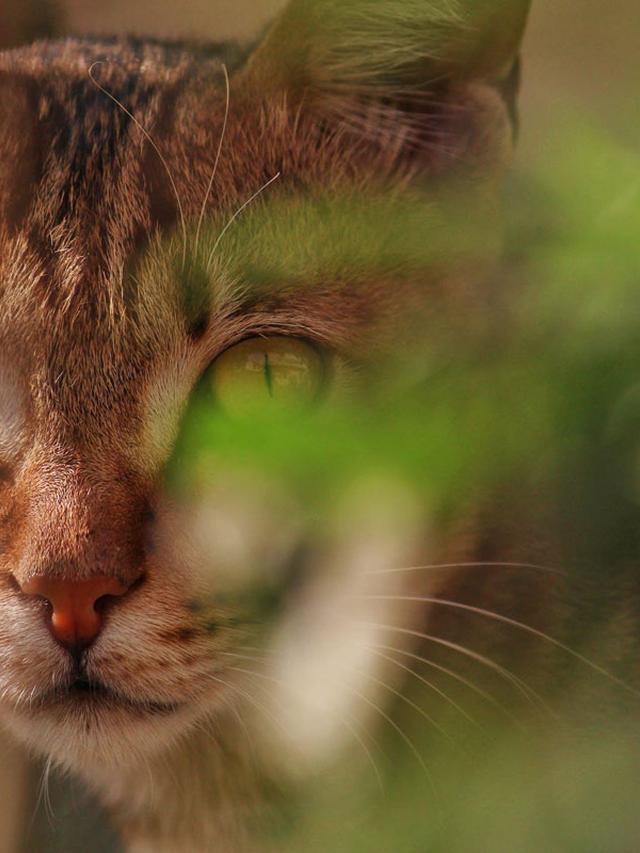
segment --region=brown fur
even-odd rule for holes
[[[220,58],[157,43],[70,41],[38,44],[0,57],[0,398],[3,406],[0,631],[2,718],[21,740],[87,779],[111,809],[134,850],[239,850],[249,847],[248,819],[273,768],[253,765],[234,705],[251,714],[228,686],[224,653],[237,648],[244,631],[219,608],[207,608],[196,568],[212,558],[195,537],[193,515],[176,507],[164,490],[163,474],[189,392],[218,353],[249,335],[292,332],[330,347],[348,364],[373,367],[397,350],[398,329],[436,330],[443,306],[455,307],[456,322],[483,299],[478,290],[494,257],[497,239],[474,270],[452,252],[447,268],[394,281],[389,275],[338,277],[302,290],[285,285],[257,294],[232,275],[235,245],[231,233],[203,277],[194,241],[222,133],[226,102]],[[497,187],[512,150],[513,126],[501,88],[515,58],[513,43],[483,55],[474,75],[465,56],[464,72],[398,92],[329,86],[265,75],[279,60],[277,27],[247,66],[231,67],[231,99],[224,145],[206,211],[205,249],[245,201],[280,172],[280,176],[255,203],[262,210],[299,193],[332,201],[374,193],[390,199],[418,197],[437,208],[445,178],[464,188],[467,203],[494,212]],[[143,573],[143,583],[107,610],[105,630],[83,658],[84,673],[111,687],[119,701],[81,703],[63,693],[76,677],[74,663],[47,633],[43,602],[24,598],[15,587],[38,573],[78,579],[98,572],[129,581]],[[530,577],[526,597],[512,578],[452,572],[420,587],[467,603],[485,601],[543,628],[554,583]],[[500,530],[491,542],[490,523],[473,520],[466,536],[456,527],[444,553],[459,559],[509,559],[511,540],[502,511]],[[456,638],[459,627],[452,615],[423,608],[405,624]],[[412,528],[403,542],[380,543],[379,554],[407,560],[420,534]],[[313,601],[332,602],[332,585],[326,580]],[[489,627],[477,642],[490,648],[497,639]],[[533,648],[522,642],[515,654],[526,657]],[[226,753],[214,747],[219,731]],[[274,256],[286,255],[287,248],[274,246]],[[241,692],[244,680],[230,676]],[[338,604],[330,619],[340,622]]]

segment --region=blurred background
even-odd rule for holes
[[[540,365],[542,379],[571,396],[581,382],[592,390],[587,403],[576,393],[563,426],[581,432],[597,406],[603,407],[596,420],[609,423],[608,414],[625,395],[639,367],[640,311],[637,234],[640,230],[640,113],[638,103],[640,84],[640,13],[636,0],[535,0],[524,51],[520,146],[508,191],[514,201],[511,254],[539,288],[539,299],[528,306],[550,335],[549,361]],[[614,741],[596,739],[576,755],[567,739],[558,741],[556,766],[540,787],[535,781],[535,758],[530,752],[517,759],[508,740],[496,752],[495,789],[479,789],[488,776],[469,777],[454,808],[465,812],[466,825],[444,841],[431,838],[429,850],[470,851],[496,801],[510,802],[496,836],[483,849],[491,853],[557,851],[630,853],[639,848],[633,801],[638,782],[637,754],[629,751],[627,738],[617,731]],[[203,40],[253,39],[282,5],[282,0],[156,0],[153,4],[136,0],[60,0],[55,7],[44,0],[0,0],[0,43],[7,45],[48,34],[131,34]],[[637,522],[640,475],[632,473],[634,496],[622,511],[608,497],[627,488],[627,463],[638,469],[637,429],[640,411],[632,399],[629,417],[622,411],[621,439],[597,458],[598,438],[586,449],[568,477],[588,494],[577,523],[579,535],[592,527],[587,514],[612,512],[598,545],[605,555],[611,538],[624,543],[617,550],[637,558],[636,538],[619,530]],[[424,853],[425,836],[412,835],[413,816],[423,807],[425,786],[417,783],[409,762],[396,768],[396,778],[407,775],[388,802],[384,820],[375,821],[369,835],[346,814],[337,818],[345,830],[339,843],[327,825],[329,814],[336,820],[335,803],[318,793],[315,805],[301,819],[306,851],[409,850]],[[21,771],[18,761],[0,792],[0,816],[16,833],[24,818],[11,794],[13,778],[18,789]],[[30,840],[32,850],[69,850],[68,840],[44,841],[46,819]],[[111,850],[112,841],[105,835],[101,842],[82,840],[78,849]],[[352,784],[348,773],[333,779],[336,798]],[[601,473],[604,467],[621,471],[602,489]],[[602,396],[598,383],[604,369],[613,394]],[[521,758],[522,774],[500,771]],[[64,798],[55,807],[62,820],[68,805]],[[553,814],[556,801],[563,801],[562,819]],[[567,369],[559,378],[552,371],[558,361]],[[520,259],[527,242],[532,251],[530,261]],[[299,842],[279,849],[302,853]],[[404,831],[402,847],[395,848],[400,828]],[[607,806],[603,791],[614,791]]]

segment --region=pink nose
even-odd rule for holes
[[[83,580],[66,580],[44,576],[36,576],[20,585],[23,593],[44,598],[51,604],[50,627],[55,638],[65,647],[75,650],[88,647],[99,635],[102,625],[102,617],[96,605],[106,596],[121,597],[128,591],[129,586],[112,577],[96,576]]]

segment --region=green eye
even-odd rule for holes
[[[323,383],[324,373],[323,359],[317,349],[303,340],[282,336],[260,338],[256,337],[246,340],[223,352],[214,363],[211,373],[211,380],[216,397],[228,413],[236,415],[246,414],[258,407],[274,404],[287,409],[300,410],[314,403],[317,399]]]

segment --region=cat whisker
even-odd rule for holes
[[[362,572],[363,576],[370,576],[385,575],[423,571],[430,571],[461,568],[509,568],[530,570],[567,577],[568,573],[560,569],[532,563],[500,561],[480,561],[476,562],[438,563],[424,565],[374,570]]]
[[[156,153],[168,177],[177,204],[183,241],[182,264],[182,270],[186,267],[187,247],[187,233],[186,220],[183,207],[173,175],[165,157],[157,144],[143,125],[119,99],[98,82],[94,75],[94,69],[98,66],[105,64],[104,61],[96,61],[88,68],[88,75],[94,85],[123,111],[140,131]]]
[[[45,806],[46,812],[51,822],[55,821],[55,814],[51,797],[51,787],[50,789],[51,774],[53,766],[53,761],[51,757],[48,757],[46,761],[42,776],[43,794],[43,799]]]
[[[281,172],[278,172],[267,181],[254,193],[250,196],[232,216],[223,228],[213,246],[207,262],[207,268],[211,268],[212,261],[222,240],[228,231],[237,219],[251,203],[255,200],[272,184],[281,177]]]
[[[218,654],[229,657],[232,657],[241,660],[246,660],[258,662],[263,662],[265,655],[260,656],[240,653],[236,652],[224,652],[218,652]]]
[[[286,738],[287,734],[287,730],[283,722],[272,715],[265,704],[257,701],[254,696],[254,706],[269,718],[272,724]],[[258,685],[256,689],[266,696],[269,703],[275,702],[276,707],[283,720],[285,718],[287,709],[279,702],[275,698],[272,693],[264,684]],[[246,669],[242,667],[235,667],[231,666],[226,669],[231,672],[238,672],[246,675],[258,677],[265,681],[277,682],[277,680],[254,670]],[[239,695],[247,697],[249,694],[238,691]]]
[[[468,721],[476,727],[481,728],[479,723],[472,717],[453,699],[436,685],[405,664],[371,646],[365,647],[374,654],[383,659],[397,666],[413,676],[427,687],[435,692]]]
[[[455,741],[425,710],[395,688],[384,681],[366,672],[360,671],[360,674],[367,678],[367,679],[391,692],[396,697],[410,707],[426,720],[439,734],[457,748],[459,748]]]
[[[197,257],[200,236],[207,205],[210,197],[213,185],[217,172],[227,128],[230,106],[230,83],[228,71],[226,66],[223,62],[222,67],[225,81],[226,97],[225,111],[222,128],[212,171],[202,205],[197,225],[194,244],[194,253]]]
[[[156,778],[151,765],[150,759],[148,755],[144,755],[143,762],[147,777],[150,793],[151,791],[151,799],[155,801],[157,787],[156,782]],[[173,774],[175,781],[175,775]]]
[[[237,722],[245,741],[247,745],[247,753],[249,760],[253,765],[254,770],[257,771],[259,766],[258,755],[254,739],[246,722],[240,711],[236,697],[231,696],[226,707],[231,713]],[[196,724],[195,728],[203,733],[208,741],[215,740],[218,736],[213,719],[209,719]]]
[[[208,678],[230,690],[235,692],[248,702],[262,714],[277,728],[286,734],[286,731],[281,721],[277,720],[263,703],[261,703],[253,696],[232,682],[224,680],[217,676],[209,674]]]
[[[169,756],[166,753],[159,756],[162,763],[163,775],[171,779],[175,791],[180,790],[180,784],[177,773],[175,768],[170,760]],[[150,783],[154,785],[154,780],[150,778]],[[148,765],[148,758],[147,760],[147,767]]]
[[[439,671],[462,684],[498,709],[516,725],[520,728],[523,728],[522,723],[501,703],[486,691],[470,680],[450,669],[429,659],[407,650],[387,645],[377,645],[370,648],[375,649],[381,649],[399,654],[426,665]]]
[[[339,722],[344,725],[353,736],[362,749],[368,761],[372,768],[380,791],[384,796],[385,790],[381,772],[370,749],[358,731],[354,720],[348,714],[344,713],[340,718]],[[268,675],[244,668],[233,667],[229,667],[230,670],[237,671],[272,683],[280,687],[285,684],[282,680]],[[268,693],[270,699],[275,700],[270,690]],[[282,711],[282,704],[276,701]]]
[[[274,677],[258,671],[249,669],[242,667],[230,666],[226,669],[233,671],[257,677],[265,681],[271,682],[278,685],[283,683]],[[254,660],[258,663],[262,662],[255,658]]]
[[[377,595],[358,596],[366,600],[380,600],[413,603],[426,603],[463,611],[491,619],[514,628],[518,629],[547,642],[563,651],[602,676],[634,695],[640,697],[639,691],[601,666],[554,637],[538,629],[499,613],[475,606],[442,598],[427,596]]]
[[[50,789],[50,778],[53,762],[50,755],[46,760],[42,769],[38,788],[38,792],[29,823],[29,830],[32,831],[36,819],[41,806],[44,805],[45,812],[50,827],[52,827],[55,820],[55,814],[51,800]]]
[[[359,733],[354,720],[345,714],[341,721],[350,732],[362,749],[374,773],[379,789],[383,796],[386,793],[382,774],[370,749],[364,739]]]
[[[402,729],[395,720],[391,717],[378,705],[363,694],[354,688],[351,688],[351,692],[370,707],[386,721],[400,737],[416,759],[424,773],[435,799],[439,804],[439,793],[431,772],[428,767],[421,753],[411,739]]]
[[[389,624],[365,622],[369,626],[381,630],[391,631],[431,642],[461,654],[481,664],[497,673],[512,685],[526,701],[532,704],[534,700],[551,716],[557,719],[557,715],[537,692],[511,671],[490,658],[466,647],[444,638],[411,629]]]
[[[235,701],[230,703],[230,708],[244,734],[249,750],[255,766],[257,766],[257,752],[255,744],[249,728]]]

